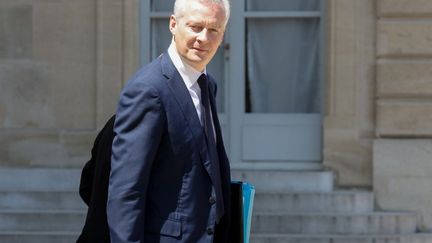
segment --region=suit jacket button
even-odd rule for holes
[[[213,228],[209,227],[210,228],[206,228],[208,229],[206,230],[208,235],[212,235],[214,232]]]
[[[213,196],[212,195],[209,199],[209,203],[212,204],[214,204],[216,201],[215,197]]]

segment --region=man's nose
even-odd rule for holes
[[[197,39],[198,40],[202,42],[204,42],[208,40],[208,30],[205,28],[203,28],[201,32],[199,32]]]

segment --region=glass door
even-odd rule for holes
[[[231,0],[231,16],[224,42],[208,67],[208,72],[214,76],[218,82],[217,105],[227,150],[232,163],[250,162],[257,163],[270,163],[274,162],[287,164],[291,162],[311,163],[320,163],[322,159],[322,103],[323,91],[322,58],[323,0]],[[141,0],[141,61],[144,65],[166,51],[171,41],[168,25],[174,0]]]
[[[237,0],[232,2],[233,13],[231,21],[231,46],[230,99],[235,99],[230,116],[232,155],[237,161],[248,162],[303,162],[319,163],[322,158],[322,98],[323,88],[321,64],[322,28],[322,1],[318,0]]]

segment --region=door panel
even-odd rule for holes
[[[230,82],[231,96],[229,98],[237,101],[231,108],[230,118],[232,149],[232,156],[237,160],[243,162],[322,162],[322,117],[321,112],[323,91],[321,54],[322,28],[321,0],[290,0],[286,1],[266,0],[240,0],[231,3],[235,14],[231,20],[232,47],[230,59],[236,59],[230,64],[231,76],[235,79]],[[243,62],[239,61],[239,56],[243,58]],[[242,80],[241,84],[231,82],[236,82]]]
[[[257,117],[248,117],[243,128],[243,146],[242,157],[244,161],[275,161],[316,162],[321,160],[321,116],[316,114],[300,114],[298,115],[274,115],[270,118],[265,116]]]

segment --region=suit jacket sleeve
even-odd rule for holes
[[[151,168],[155,160],[155,156],[163,133],[163,129],[165,122],[165,118],[161,102],[157,91],[153,87],[131,82],[133,83],[126,86],[121,95],[116,115],[116,121],[114,127],[116,134],[114,139],[112,148],[111,169],[107,207],[107,217],[110,230],[111,242],[114,243],[143,242],[144,234],[145,205],[146,201],[146,193],[149,181]]]

